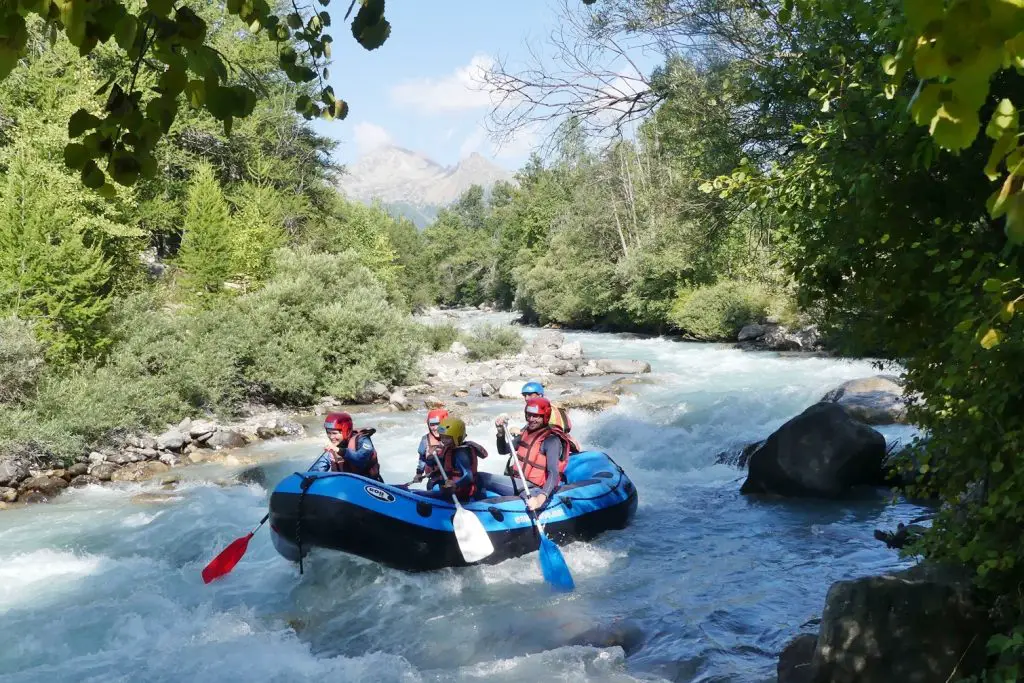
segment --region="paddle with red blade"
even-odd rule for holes
[[[218,555],[203,569],[202,574],[203,581],[207,584],[229,573],[245,554],[250,540],[269,518],[269,511],[261,521],[258,526],[246,535],[235,540]]]

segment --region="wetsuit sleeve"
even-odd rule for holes
[[[471,482],[472,476],[470,457],[465,449],[458,449],[456,453],[455,463],[461,473],[459,477],[455,482],[456,487],[467,485]]]
[[[504,436],[496,437],[497,450],[498,454],[506,455],[510,453],[509,449]],[[519,435],[512,437],[512,443],[513,449],[517,449],[520,441]]]
[[[559,464],[563,454],[563,444],[560,438],[554,435],[549,435],[544,441],[542,447],[542,451],[546,457],[546,479],[542,490],[549,501],[554,490],[560,483],[560,475],[558,470]]]
[[[368,436],[362,436],[357,439],[357,445],[356,449],[346,449],[344,457],[349,462],[359,469],[364,469],[370,465],[370,458],[374,450],[373,444]]]
[[[331,463],[328,451],[324,451],[309,468],[308,471],[314,471],[327,472],[331,471]]]
[[[427,437],[425,434],[421,439],[421,440],[417,450],[419,457],[416,469],[416,474],[422,474],[427,463],[426,462]]]

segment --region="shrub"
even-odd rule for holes
[[[274,277],[260,290],[237,300],[251,338],[244,376],[255,398],[276,403],[309,404],[325,394],[353,400],[370,380],[390,385],[403,382],[414,370],[420,345],[407,314],[387,301],[387,291],[355,253],[323,254],[306,250],[278,252]]]
[[[518,331],[508,327],[483,324],[474,327],[470,333],[464,336],[462,340],[469,352],[469,357],[474,360],[485,360],[514,354],[519,352],[523,346],[524,340]]]
[[[672,324],[698,339],[710,341],[733,340],[743,325],[762,320],[769,315],[772,302],[772,296],[759,284],[737,281],[723,281],[714,285],[681,291],[677,296],[669,316]]]
[[[275,253],[275,275],[262,290],[219,300],[216,309],[167,306],[154,291],[121,300],[111,321],[115,343],[105,365],[80,364],[61,376],[46,374],[38,381],[35,395],[19,409],[0,413],[0,452],[37,444],[66,460],[116,434],[159,429],[196,413],[235,415],[246,400],[256,400],[282,405],[309,405],[325,394],[351,400],[372,380],[391,385],[402,382],[413,372],[421,343],[412,332],[409,315],[387,302],[384,288],[354,253],[330,254],[282,250]]]
[[[24,402],[34,390],[44,368],[43,347],[34,335],[29,324],[15,317],[0,318],[0,404],[14,404]]]
[[[452,343],[459,339],[460,335],[459,329],[455,326],[449,323],[442,323],[440,324],[428,324],[419,326],[418,335],[423,341],[427,348],[433,351],[447,351],[450,347]]]

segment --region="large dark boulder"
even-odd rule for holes
[[[765,493],[785,496],[835,498],[841,496],[852,487],[866,485],[883,485],[885,479],[882,464],[886,454],[885,439],[880,433],[868,426],[851,418],[843,408],[834,403],[816,403],[784,424],[765,441],[749,458],[748,476],[741,489],[741,493],[750,494]]]
[[[813,683],[947,683],[978,672],[985,662],[985,644],[990,634],[989,621],[967,579],[951,570],[924,564],[900,572],[837,582],[828,591],[816,648],[811,663]]]
[[[798,636],[788,643],[780,654],[777,669],[777,683],[811,683],[812,677],[812,671],[811,664],[817,643],[817,636],[805,633]]]

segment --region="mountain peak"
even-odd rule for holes
[[[386,203],[400,203],[420,207],[443,207],[458,199],[471,185],[478,184],[488,189],[499,180],[511,180],[512,174],[476,152],[471,153],[452,167],[445,167],[421,153],[394,145],[386,145],[372,150],[363,155],[347,169],[347,173],[338,181],[339,188],[350,198],[368,203],[376,199]]]

